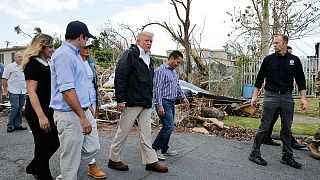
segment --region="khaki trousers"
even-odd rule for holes
[[[88,135],[83,135],[83,130],[81,126],[80,121],[77,115],[73,111],[69,112],[54,111],[54,120],[57,127],[60,143],[61,152],[60,159],[60,168],[63,180],[77,180],[77,174],[80,169],[88,164],[97,153],[100,148],[97,126],[96,122],[88,108],[85,113],[88,120],[92,126],[92,132]]]
[[[120,156],[127,138],[134,123],[135,119],[137,119],[139,124],[140,130],[140,141],[142,160],[142,164],[150,164],[158,161],[158,159],[154,149],[152,148],[151,139],[151,108],[146,109],[142,107],[126,107],[122,113],[119,122],[117,132],[113,141],[111,145],[109,158],[113,161],[118,162],[120,161]]]

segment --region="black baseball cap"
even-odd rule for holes
[[[89,33],[89,31],[87,27],[83,22],[79,21],[74,21],[70,22],[67,26],[66,30],[66,34],[73,34],[80,35],[82,34],[88,37],[89,38],[97,39],[96,38],[96,37]]]

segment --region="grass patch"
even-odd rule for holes
[[[258,128],[260,124],[260,118],[238,117],[240,116],[230,116],[225,120],[223,121],[225,125],[229,126],[236,125],[246,129],[258,129]],[[293,134],[304,135],[308,135],[313,136],[320,125],[320,123],[314,123],[296,122],[294,121],[292,126],[292,130]],[[280,132],[281,127],[280,122],[280,118],[276,123],[273,130],[275,132]]]
[[[308,108],[305,110],[301,110],[300,105],[300,99],[295,99],[295,113],[301,115],[311,117],[320,117],[320,99],[318,98],[308,98],[307,100],[308,104]]]

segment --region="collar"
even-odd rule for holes
[[[39,62],[45,66],[48,66],[50,64],[46,61],[45,61],[42,59],[38,57],[34,58]]]
[[[139,49],[141,55],[150,55],[152,53],[150,51],[146,53],[145,52],[138,44],[137,46]]]
[[[165,63],[163,64],[165,68],[170,70],[173,71],[175,69],[173,68],[166,63]]]
[[[290,53],[287,52],[282,56],[277,52],[275,53],[277,57],[283,57],[283,58],[288,56]]]
[[[75,54],[79,54],[80,52],[78,48],[66,41],[64,41],[63,40],[62,45],[67,47],[71,49]]]
[[[16,66],[21,67],[21,63],[20,65],[18,64],[14,61],[13,64]]]

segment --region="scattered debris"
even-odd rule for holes
[[[177,101],[175,112],[175,121],[176,129],[181,132],[187,132],[191,131],[206,134],[214,134],[222,136],[229,139],[244,140],[250,140],[253,138],[254,130],[246,130],[236,126],[228,127],[224,125],[223,120],[232,115],[255,117],[259,117],[261,113],[261,108],[252,108],[249,101],[241,99],[223,96],[216,96],[188,82],[180,80],[179,82],[188,99],[190,102],[190,109],[186,110],[181,102]],[[117,105],[115,100],[114,81],[114,74],[115,66],[107,69],[98,68],[100,80],[99,96],[101,100],[100,112],[98,121],[100,125],[105,123],[109,124],[103,127],[112,127],[117,123],[121,113],[116,108]],[[153,109],[152,115],[153,123],[153,127],[157,129],[161,127],[156,111]]]
[[[204,134],[209,134],[209,132],[206,128],[202,127],[195,127],[191,129],[193,130],[191,131]]]

